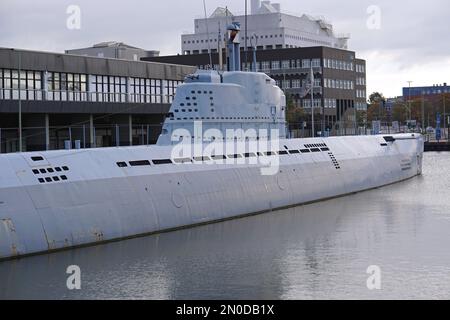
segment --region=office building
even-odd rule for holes
[[[132,61],[23,50],[0,48],[0,152],[17,152],[19,145],[19,107],[21,112],[23,151],[49,150],[65,148],[86,147],[100,147],[154,143],[159,135],[164,117],[168,111],[178,85],[184,80],[184,76],[195,71],[194,67],[139,61]]]
[[[251,42],[258,47],[258,50],[324,46],[342,49],[347,49],[348,45],[349,34],[336,34],[332,25],[323,18],[316,18],[306,15],[298,16],[282,13],[280,5],[266,1],[252,0],[251,5],[251,10],[247,17],[248,29],[246,33],[245,15],[234,15],[226,8],[217,8],[208,19],[194,19],[194,33],[181,35],[182,54],[198,54],[218,51],[219,43],[226,31],[226,27],[232,22],[239,22],[241,26],[241,48],[246,46],[245,36],[247,32],[247,46],[251,46]]]
[[[147,57],[159,56],[159,51],[151,50],[147,50],[131,46],[121,42],[109,41],[95,44],[91,47],[78,49],[74,49],[66,50],[65,53],[68,54],[97,57],[102,58],[111,58],[129,60],[138,61],[142,58]]]
[[[256,51],[257,61],[257,70],[266,73],[277,81],[278,85],[284,90],[288,99],[292,101],[295,106],[302,107],[306,113],[311,114],[311,95],[307,91],[310,71],[312,65],[315,81],[314,85],[313,104],[316,116],[316,127],[328,130],[332,134],[341,134],[350,133],[355,125],[356,111],[367,111],[366,80],[366,61],[355,57],[355,52],[322,46],[318,47],[277,49],[260,51]],[[157,62],[196,66],[201,69],[210,68],[210,54],[199,54],[197,55],[181,55],[144,58],[144,60]],[[250,59],[254,53],[241,51],[242,70],[251,70],[251,65]],[[211,57],[214,70],[227,69],[219,65],[219,56],[216,52]],[[224,52],[222,61],[226,61]],[[249,62],[245,64],[245,55]]]

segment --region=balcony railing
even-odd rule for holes
[[[31,101],[70,101],[99,102],[122,103],[161,103],[168,104],[172,102],[175,95],[159,94],[118,93],[100,92],[65,91],[63,90],[51,90],[47,91],[40,89],[24,89],[20,90],[20,100]],[[19,100],[19,89],[0,88],[0,100]]]
[[[309,67],[301,67],[297,68],[289,68],[269,69],[261,69],[260,71],[271,74],[287,74],[304,73],[306,74],[310,72],[311,68]],[[313,72],[318,73],[322,73],[322,67],[313,67]]]

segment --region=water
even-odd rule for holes
[[[252,217],[136,239],[0,263],[0,298],[43,299],[259,299],[450,299],[450,162],[448,153],[426,153],[424,161],[424,172],[423,176],[390,186],[333,200]],[[68,265],[78,265],[81,269],[81,290],[69,291],[66,286]],[[371,264],[381,267],[381,290],[369,290],[366,285],[367,269]]]

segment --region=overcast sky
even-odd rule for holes
[[[381,90],[387,97],[401,95],[401,88],[407,85],[407,80],[412,80],[414,85],[425,85],[437,83],[450,82],[450,2],[446,0],[414,0],[404,1],[382,0],[330,0],[314,1],[280,0],[282,12],[301,15],[305,13],[317,16],[323,16],[332,22],[337,33],[350,33],[349,50],[356,51],[357,56],[367,60],[368,93]],[[121,41],[141,48],[160,50],[162,55],[179,53],[181,49],[180,36],[183,32],[193,32],[193,19],[203,17],[203,0],[167,0],[157,1],[129,0],[125,1],[107,0],[0,0],[0,46],[38,50],[62,52],[66,49],[86,47],[99,42],[112,40]],[[218,6],[228,6],[231,12],[238,14],[244,12],[244,0],[206,0],[208,15]],[[66,11],[69,5],[78,5],[81,10],[81,29],[71,30],[66,27],[68,15]],[[380,29],[367,28],[367,21],[372,17],[367,11],[372,4],[380,8]]]

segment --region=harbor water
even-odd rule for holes
[[[450,299],[450,158],[448,153],[425,153],[423,175],[397,184],[331,200],[250,217],[123,241],[8,261],[0,262],[0,299],[423,299]],[[81,289],[69,290],[67,284],[69,266],[79,266]],[[379,289],[369,288],[366,282],[371,275],[366,272],[372,265],[378,269]]]

